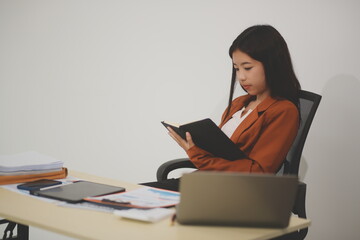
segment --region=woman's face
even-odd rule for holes
[[[270,95],[270,91],[266,83],[265,74],[264,68],[262,63],[252,58],[248,55],[240,50],[235,50],[232,55],[233,65],[236,71],[236,75],[237,79],[242,87],[251,95],[257,96],[258,100],[259,98],[263,99]]]

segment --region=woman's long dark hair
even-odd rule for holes
[[[231,59],[234,51],[239,50],[247,55],[263,64],[267,86],[269,87],[272,98],[287,99],[294,103],[299,109],[299,91],[301,88],[300,84],[294,72],[290,55],[286,42],[279,32],[274,27],[267,25],[255,25],[244,30],[233,42],[229,50],[229,54]],[[229,100],[226,116],[229,114],[234,92],[236,81],[236,72],[233,65],[232,70],[232,75]]]

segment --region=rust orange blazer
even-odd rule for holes
[[[291,102],[287,100],[279,100],[269,97],[259,104],[243,121],[237,128],[233,134],[231,139],[241,150],[245,152],[248,157],[239,160],[231,161],[217,157],[206,151],[196,146],[190,148],[187,152],[190,159],[198,169],[203,170],[231,171],[246,172],[255,172],[274,173],[278,170],[285,158],[296,136],[299,125],[299,113],[297,107]],[[222,120],[219,126],[220,128],[231,118],[233,114],[241,109],[250,99],[251,95],[245,95],[235,99],[230,110],[230,114],[225,119],[225,112],[223,115]]]

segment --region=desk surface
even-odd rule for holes
[[[156,223],[145,223],[131,220],[121,219],[110,213],[101,212],[89,210],[61,207],[51,203],[0,188],[0,217],[17,222],[22,224],[41,228],[76,238],[83,239],[122,239],[152,239],[214,239],[253,239],[259,240],[272,238],[310,225],[310,220],[292,217],[288,228],[284,229],[242,228],[240,227],[194,226],[185,226],[178,224],[171,226],[169,218]],[[77,177],[81,179],[120,186],[124,187],[128,190],[134,189],[138,187],[137,185],[73,171],[69,171],[69,176]]]

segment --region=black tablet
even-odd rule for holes
[[[124,192],[126,188],[103,184],[86,181],[78,181],[73,183],[68,184],[54,187],[47,189],[43,189],[30,191],[30,194],[43,197],[74,203],[82,202],[84,198],[105,195],[120,192]]]

